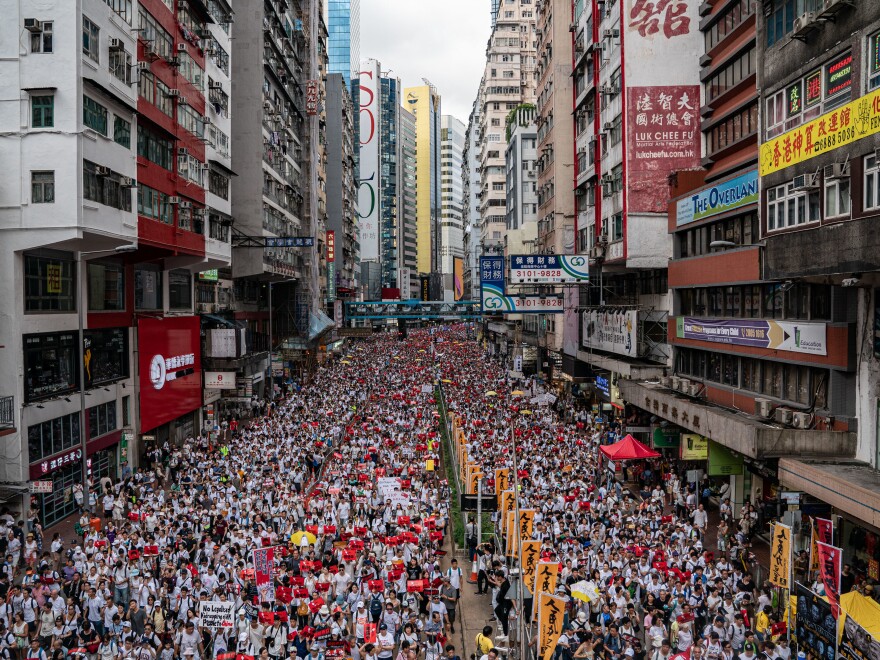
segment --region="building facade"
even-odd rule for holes
[[[441,121],[441,177],[440,266],[439,270],[443,279],[443,299],[447,301],[461,300],[464,295],[463,205],[464,201],[462,184],[463,170],[463,154],[466,137],[466,127],[461,121],[449,115],[443,115]]]
[[[327,0],[328,54],[328,72],[344,75],[349,82],[357,80],[360,62],[360,0]]]
[[[403,106],[414,115],[416,122],[416,196],[417,240],[417,268],[420,275],[439,273],[439,230],[441,206],[440,192],[441,186],[441,98],[435,87],[427,83],[421,86],[405,88],[403,92]],[[433,299],[439,296],[439,292],[435,290],[432,294]]]
[[[469,117],[463,159],[463,213],[465,262],[464,285],[468,299],[475,300],[479,299],[479,256],[481,232],[480,199],[479,142],[480,126],[479,115],[480,103],[476,99]]]
[[[398,286],[400,287],[402,299],[412,299],[418,297],[419,293],[417,238],[417,199],[416,195],[417,163],[416,117],[404,107],[400,107],[400,123],[399,127],[400,147],[398,159],[402,172],[402,183],[398,195],[399,220],[398,243]]]

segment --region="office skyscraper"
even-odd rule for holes
[[[360,0],[328,0],[328,38],[329,73],[340,73],[356,81],[360,60]]]

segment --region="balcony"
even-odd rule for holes
[[[0,398],[0,431],[15,428],[15,419],[14,396],[5,396]]]

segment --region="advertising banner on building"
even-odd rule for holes
[[[361,261],[377,261],[379,257],[379,208],[380,204],[379,133],[379,79],[380,75],[379,64],[376,60],[367,60],[362,65],[359,75],[360,131],[360,148],[358,182],[358,217],[360,255]]]
[[[460,257],[453,257],[453,278],[454,300],[457,301],[462,300],[464,296],[464,260]]]
[[[584,255],[510,255],[510,284],[563,283],[587,282],[589,278],[588,256]]]
[[[261,603],[274,602],[275,596],[273,581],[274,555],[274,547],[266,547],[253,550],[253,561],[255,576],[255,582]]]
[[[681,460],[708,460],[708,439],[698,434],[681,434],[680,455]]]
[[[138,321],[138,353],[140,380],[140,404],[141,432],[146,432],[200,408],[202,404],[200,337],[200,318],[196,316],[153,318],[142,317]]]
[[[480,275],[482,311],[491,314],[526,313],[562,313],[564,309],[564,299],[561,295],[557,296],[523,295],[506,295],[505,290],[504,258],[500,256],[480,256]]]
[[[758,170],[751,170],[736,177],[702,189],[677,202],[676,215],[676,226],[681,226],[735,210],[749,204],[756,203],[758,199]]]
[[[583,313],[582,343],[584,347],[596,349],[633,357],[637,356],[637,332],[638,312],[634,310],[621,310],[608,308],[588,311]]]
[[[743,474],[744,464],[743,456],[716,442],[709,441],[709,447],[707,469],[708,476],[722,476],[739,475]]]
[[[831,605],[802,584],[796,583],[796,619],[795,636],[800,647],[814,650],[820,658],[833,658],[837,632],[837,623],[832,614]],[[832,649],[829,656],[828,648]]]
[[[677,317],[676,322],[676,335],[680,338],[710,342],[817,355],[827,355],[826,327],[825,323],[818,323],[756,319],[706,319],[683,317]]]
[[[663,213],[668,211],[668,175],[674,171],[699,168],[702,136],[699,127],[699,109],[700,89],[698,85],[631,87],[627,88],[627,153],[629,165],[627,169],[627,211],[632,212]]]
[[[849,103],[824,114],[811,121],[761,144],[760,149],[759,171],[762,177],[796,164],[806,161],[880,132],[880,88]]]
[[[326,241],[327,281],[327,300],[331,302],[336,299],[336,275],[335,252],[335,231],[330,230],[326,232]]]
[[[205,389],[211,389],[218,390],[229,389],[233,390],[236,389],[236,372],[230,372],[204,371],[204,378],[205,380],[204,385]]]

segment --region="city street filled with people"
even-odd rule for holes
[[[465,325],[410,331],[407,339],[388,332],[354,344],[319,368],[310,380],[267,406],[264,413],[181,443],[149,447],[136,470],[93,484],[72,533],[43,532],[36,515],[20,521],[6,513],[5,560],[0,578],[0,650],[10,660],[86,659],[189,660],[303,659],[422,660],[516,656],[520,616],[529,657],[541,651],[534,584],[523,585],[523,612],[518,601],[518,552],[505,552],[506,535],[522,533],[498,520],[491,531],[479,526],[472,514],[463,514],[461,548],[452,542],[458,483],[449,434],[453,415],[465,439],[467,460],[481,467],[486,494],[494,493],[496,470],[515,471],[519,510],[532,511],[530,541],[538,541],[540,562],[557,566],[552,592],[565,603],[558,635],[543,660],[598,658],[787,659],[792,656],[777,591],[752,579],[751,545],[755,512],[746,505],[735,517],[725,497],[711,499],[664,458],[629,463],[615,473],[600,457],[599,447],[621,439],[620,422],[562,396],[554,398],[536,378],[512,379],[507,364],[488,354]]]

